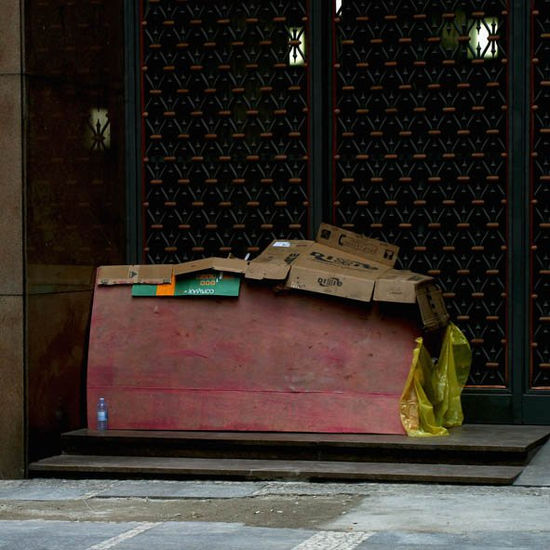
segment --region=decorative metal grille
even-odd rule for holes
[[[550,0],[535,0],[532,5],[532,92],[531,96],[532,114],[531,153],[531,253],[532,282],[531,287],[531,346],[532,352],[530,386],[550,388]]]
[[[215,2],[200,0],[149,0],[142,3],[144,199],[145,259],[152,263],[179,262],[206,255],[255,253],[275,237],[306,238],[308,230],[308,172],[309,168],[308,101],[309,85],[307,0],[283,1],[228,0]]]
[[[400,266],[436,276],[444,291],[448,308],[472,343],[474,358],[469,384],[485,386],[507,386],[507,233],[507,25],[507,0],[388,0],[384,1],[342,0],[334,4],[334,160],[333,219],[338,224],[400,245]]]

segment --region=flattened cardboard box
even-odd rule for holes
[[[238,296],[240,289],[240,278],[232,274],[242,274],[246,270],[247,262],[241,259],[212,257],[204,259],[173,265],[173,276],[170,285],[134,285],[132,289],[132,297],[164,297],[169,296],[173,297],[190,296]],[[227,275],[228,271],[232,275]]]
[[[256,258],[250,262],[246,269],[245,278],[259,280],[265,279],[276,280],[282,280],[286,279],[291,266],[303,252],[308,250],[315,241],[301,240],[275,240]]]
[[[242,259],[234,258],[226,258],[210,257],[212,258],[207,258],[174,265],[173,270],[175,276],[186,275],[193,273],[210,270],[221,272],[226,272],[242,274],[246,272],[248,262]]]
[[[417,301],[423,323],[426,330],[435,330],[447,326],[450,320],[450,316],[447,311],[441,290],[431,283],[428,283],[417,289]]]
[[[285,280],[286,287],[368,302],[372,300],[402,303],[418,303],[424,325],[429,330],[444,326],[448,323],[449,317],[446,311],[442,295],[431,277],[404,270],[393,269],[398,253],[398,246],[372,239],[326,224],[321,224],[316,241],[274,241],[255,259],[250,262],[245,274],[246,278]]]
[[[169,284],[172,278],[173,266],[164,264],[152,264],[150,265],[129,265],[107,266],[100,266],[98,269],[97,284],[102,285],[117,285],[126,284],[130,285],[137,284]]]
[[[233,258],[218,258],[214,257],[175,265],[169,264],[101,266],[98,270],[97,285],[133,285],[132,296],[176,296],[199,295],[239,296],[240,278],[233,276],[222,276],[226,272],[240,274],[244,273],[248,264],[245,260]],[[203,273],[211,271],[218,273]],[[178,276],[186,276],[179,279]]]
[[[417,292],[420,287],[429,283],[433,283],[433,278],[406,270],[402,270],[390,269],[383,273],[376,281],[374,296],[374,301],[380,301],[404,303],[415,303],[417,300]]]
[[[376,279],[384,272],[390,269],[387,265],[364,259],[321,244],[313,243],[292,265],[286,286],[297,289],[306,290],[367,302],[371,301]]]
[[[222,296],[235,297],[239,295],[240,287],[240,279],[233,275],[228,275],[221,272],[203,272],[186,277],[177,279],[174,275],[171,285],[134,285],[132,288],[132,297],[173,297],[196,296]]]
[[[399,247],[376,239],[369,238],[347,230],[324,223],[322,223],[319,228],[316,240],[319,243],[341,251],[391,267],[394,266],[398,256]]]

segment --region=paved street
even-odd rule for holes
[[[26,521],[0,521],[0,548],[13,550],[46,549],[71,550],[79,549],[104,550],[115,548],[119,550],[164,549],[214,550],[342,550],[384,548],[428,549],[511,548],[549,548],[549,532],[520,531],[509,533],[488,530],[469,534],[443,533],[429,533],[409,531],[372,532],[356,531],[312,531],[297,529],[251,527],[236,523],[203,522],[127,522],[119,523],[30,520]]]
[[[171,481],[92,481],[31,480],[0,482],[0,549],[19,550],[131,549],[270,550],[345,550],[369,548],[447,548],[550,548],[550,525],[547,518],[550,505],[550,487],[474,487],[380,484],[324,484],[273,482],[268,483]]]
[[[412,484],[344,483],[131,480],[59,480],[45,479],[0,481],[0,550],[135,550],[141,549],[228,550],[286,550],[439,549],[500,548],[550,549],[550,444],[546,444],[513,486],[502,487]]]

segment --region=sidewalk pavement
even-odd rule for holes
[[[550,548],[550,442],[534,458],[512,487],[409,484],[348,483],[185,481],[147,480],[65,480],[43,479],[0,481],[0,550],[34,549],[85,550],[187,549],[192,550],[350,550],[372,548],[403,549],[474,548]]]

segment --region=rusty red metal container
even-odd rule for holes
[[[186,297],[182,298],[132,298],[129,286],[96,287],[91,325],[87,383],[88,426],[94,427],[95,404],[100,396],[105,398],[109,408],[109,428],[114,429],[269,431],[404,434],[399,415],[399,400],[410,368],[415,339],[420,333],[415,306],[368,304],[296,292],[276,294],[266,285],[243,284],[239,298]]]

